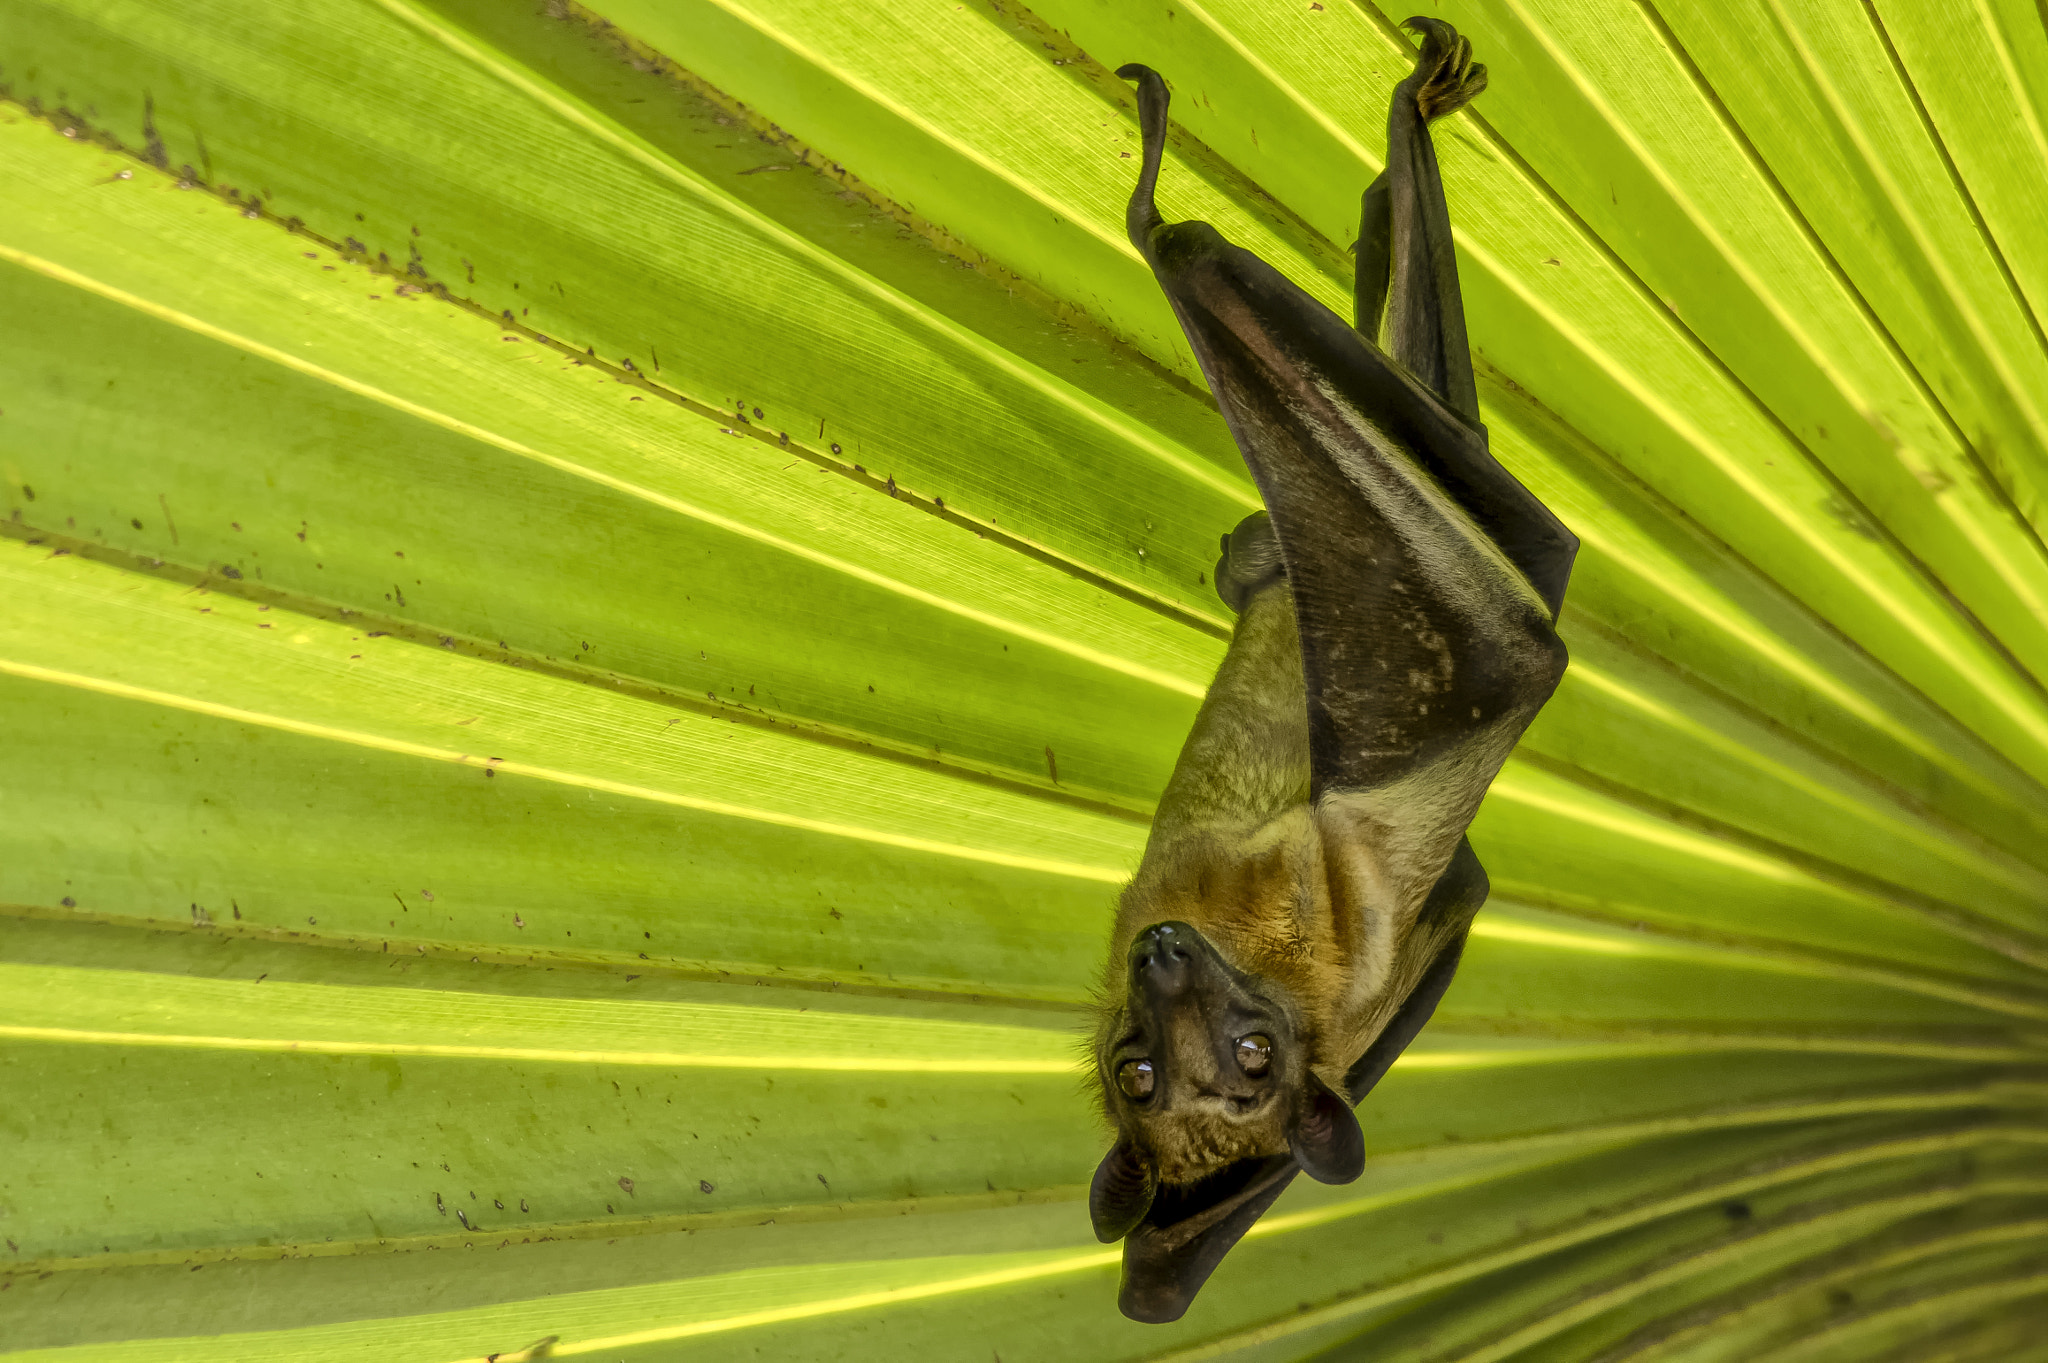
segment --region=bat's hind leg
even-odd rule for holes
[[[1396,89],[1389,114],[1387,169],[1365,196],[1359,255],[1358,307],[1360,330],[1470,421],[1478,423],[1478,408],[1458,281],[1449,214],[1428,123],[1462,108],[1486,88],[1486,67],[1472,62],[1469,42],[1442,20],[1416,16],[1405,23],[1424,38],[1414,70]]]
[[[1390,191],[1386,173],[1382,173],[1372,181],[1363,195],[1359,238],[1355,246],[1356,261],[1354,327],[1367,341],[1376,346],[1382,345],[1381,331],[1391,273],[1392,260]]]
[[[1355,325],[1364,338],[1412,374],[1476,429],[1480,425],[1475,380],[1463,311],[1449,211],[1428,123],[1462,108],[1487,87],[1486,67],[1472,61],[1470,43],[1442,20],[1416,16],[1405,23],[1424,38],[1412,73],[1396,88],[1389,113],[1387,168],[1364,194],[1358,257]],[[1555,614],[1561,605],[1578,542],[1556,518],[1488,455],[1444,459],[1431,469],[1530,581]]]
[[[1422,168],[1434,179],[1436,168],[1432,153],[1423,167],[1416,166],[1412,148],[1399,146],[1414,141],[1425,124],[1462,108],[1487,87],[1486,66],[1472,63],[1470,43],[1441,20],[1419,17],[1407,20],[1407,26],[1425,35],[1415,71],[1401,84],[1394,99],[1395,115],[1390,121],[1388,169],[1375,178],[1363,195],[1360,233],[1356,248],[1355,327],[1368,341],[1383,345],[1382,330],[1394,267],[1393,186],[1389,175],[1410,175]],[[1396,147],[1411,153],[1397,166]],[[1407,363],[1397,344],[1385,347]],[[1440,183],[1430,197],[1442,203]],[[1453,308],[1460,306],[1455,295],[1449,301]],[[1442,225],[1448,232],[1447,210]]]

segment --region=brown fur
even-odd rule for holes
[[[1247,602],[1232,642],[1166,789],[1139,871],[1119,899],[1094,1042],[1104,1115],[1146,1149],[1163,1182],[1186,1184],[1237,1160],[1286,1151],[1287,1101],[1271,1101],[1254,1113],[1183,1105],[1168,1113],[1125,1101],[1115,1089],[1114,1051],[1130,1024],[1126,958],[1137,936],[1151,925],[1174,919],[1196,928],[1226,963],[1289,1017],[1308,1069],[1341,1093],[1347,1070],[1377,1037],[1437,951],[1464,923],[1417,922],[1417,910],[1450,858],[1483,790],[1426,768],[1411,780],[1419,787],[1470,791],[1472,806],[1435,822],[1436,843],[1378,856],[1401,832],[1381,823],[1373,806],[1348,793],[1309,803],[1309,746],[1300,645],[1291,595],[1284,578],[1264,584]],[[1490,723],[1461,760],[1499,765],[1534,705]],[[1209,1063],[1191,1020],[1182,1018],[1164,1060],[1184,1073]],[[1426,790],[1396,795],[1405,804],[1429,800]]]
[[[1126,1027],[1127,954],[1140,930],[1166,919],[1195,926],[1234,969],[1263,982],[1296,1022],[1297,1042],[1309,1046],[1310,1066],[1334,1087],[1363,1044],[1356,1041],[1358,1017],[1346,1015],[1356,961],[1346,926],[1351,914],[1330,895],[1323,834],[1308,804],[1309,750],[1300,647],[1291,596],[1282,578],[1252,596],[1166,790],[1141,867],[1120,898],[1095,1045],[1105,1111],[1141,1140],[1166,1183],[1186,1183],[1237,1159],[1285,1151],[1286,1105],[1276,1102],[1243,1117],[1208,1110],[1178,1111],[1165,1121],[1120,1100],[1107,1057]],[[1193,1038],[1178,1039],[1170,1063],[1184,1067],[1202,1063]]]

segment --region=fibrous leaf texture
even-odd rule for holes
[[[1173,1326],[1127,1323],[1081,1199],[1106,1139],[1085,1097],[1080,1044],[1113,901],[1229,629],[1205,572],[1255,493],[1169,312],[1121,229],[1138,144],[1121,62],[1151,64],[1178,90],[1162,193],[1346,312],[1358,207],[1410,41],[1370,1],[549,0],[3,0],[0,50],[0,1349],[21,1360],[903,1359],[1779,1360],[2048,1359],[2048,344],[2048,34],[2028,0],[1446,0],[1493,79],[1480,103],[1437,127],[1492,447],[1585,541],[1563,625],[1574,663],[1472,829],[1495,890],[1439,1015],[1362,1110],[1370,1160],[1352,1186],[1295,1185]]]

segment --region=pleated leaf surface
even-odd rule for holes
[[[1572,670],[1493,788],[1472,833],[1495,890],[1437,1018],[1363,1108],[1367,1173],[1344,1188],[1297,1182],[1173,1326],[1139,1327],[1115,1313],[1118,1253],[1088,1233],[1084,1187],[1105,1144],[1081,1059],[1114,900],[1230,629],[1207,577],[1217,540],[1258,498],[1157,286],[1122,234],[1138,141],[1125,61],[1161,69],[1176,91],[1162,207],[1215,225],[1344,313],[1360,193],[1382,165],[1385,107],[1413,52],[1396,8],[1271,0],[546,0],[0,0],[0,1352],[25,1360],[935,1359],[1553,1361],[2048,1360],[2048,340],[2048,33],[2031,3],[1876,0],[1446,0],[1493,84],[1437,130],[1492,449],[1584,539],[1563,622]]]

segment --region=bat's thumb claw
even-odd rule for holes
[[[1150,234],[1163,223],[1154,198],[1166,139],[1170,96],[1164,80],[1155,70],[1142,64],[1131,63],[1119,67],[1116,74],[1121,78],[1136,82],[1143,155],[1139,179],[1127,208],[1126,225],[1131,242],[1150,259]]]
[[[1286,579],[1286,572],[1278,540],[1268,512],[1260,511],[1247,516],[1233,531],[1221,537],[1221,556],[1215,567],[1214,577],[1218,595],[1233,612],[1241,614],[1253,595],[1268,586]]]

